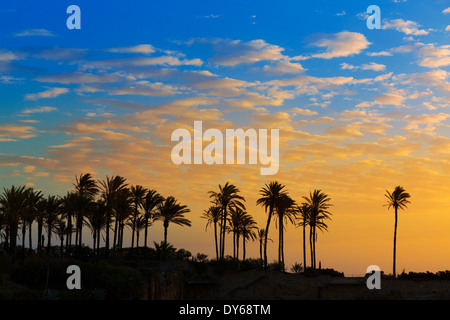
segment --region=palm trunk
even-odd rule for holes
[[[243,236],[243,261],[245,261],[246,255],[246,235],[244,231]]]
[[[282,263],[281,253],[282,249],[282,234],[283,222],[282,215],[279,214],[279,238],[278,255],[278,264],[280,268],[280,270],[283,270]]]
[[[132,232],[132,237],[131,248],[134,248],[134,242],[135,232],[136,228],[135,230],[137,216],[138,212],[137,211],[137,204],[135,204],[135,210],[133,219]]]
[[[238,262],[239,260],[239,233],[237,233],[236,236],[236,256]]]
[[[32,220],[30,220],[29,223],[29,235],[28,233],[29,239],[29,247],[31,251],[32,249]]]
[[[144,243],[144,247],[147,248],[147,244],[148,230],[148,217],[146,213],[145,220],[145,228]]]
[[[64,243],[64,239],[62,236],[60,239],[60,255],[62,259],[63,257],[63,251]]]
[[[306,250],[305,237],[305,233],[306,225],[304,220],[303,223],[303,259],[304,264],[303,266],[305,272],[306,270]]]
[[[218,244],[217,233],[217,222],[214,222],[214,228],[215,242],[216,258],[216,260],[219,260]]]
[[[221,255],[221,259],[224,259],[225,241],[225,237],[226,221],[227,212],[227,208],[225,205],[224,210],[222,232],[222,242]]]
[[[263,257],[262,252],[263,244],[263,240],[262,238],[259,240],[260,244],[260,258],[262,264],[263,262]]]
[[[169,223],[170,222],[164,221],[164,244],[167,245],[167,231]]]
[[[43,222],[41,218],[39,219],[38,220],[38,244],[37,249],[38,247],[38,252],[40,253],[42,249],[42,244],[41,240],[42,236],[42,226]]]
[[[393,257],[393,273],[394,279],[396,276],[396,246],[397,228],[397,224],[398,220],[397,209],[399,208],[395,207],[395,217],[394,234],[394,240]]]
[[[310,254],[311,264],[311,268],[314,269],[313,256],[314,256],[313,253],[313,243],[312,238],[313,234],[312,229],[313,231],[313,227],[314,226],[310,225],[310,234],[309,238],[310,244]]]
[[[48,225],[48,232],[47,247],[47,254],[51,253],[50,252],[51,242],[51,225]]]
[[[316,225],[314,225],[313,230],[313,246],[314,262],[314,269],[316,269],[316,240]]]
[[[93,251],[94,255],[96,251],[96,240],[97,232],[94,227],[93,238]]]
[[[109,234],[110,224],[111,212],[109,208],[107,211],[106,224],[106,228],[105,233],[106,231],[105,240],[105,252],[107,258],[109,255]]]
[[[117,241],[118,225],[118,218],[116,214],[115,223],[114,230],[113,245],[113,249],[117,248],[116,247],[117,242],[115,241]]]
[[[100,244],[101,231],[100,227],[97,231],[97,256],[99,256],[100,252],[99,250]]]
[[[140,233],[138,229],[136,229],[136,249],[139,248],[139,233]]]
[[[26,224],[27,223],[23,222],[22,229],[22,251],[25,252],[25,245],[26,229]]]
[[[271,217],[273,212],[273,208],[271,205],[269,212],[269,214],[265,231],[264,244],[264,260],[263,267],[266,268],[267,266],[267,248],[268,232],[270,224]]]

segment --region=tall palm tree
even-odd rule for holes
[[[89,172],[85,174],[80,174],[80,177],[76,176],[76,182],[73,184],[79,196],[78,202],[79,206],[78,207],[76,229],[76,234],[78,237],[78,245],[81,249],[82,239],[82,230],[84,223],[84,218],[86,211],[89,207],[97,194],[98,194],[100,190],[96,181]]]
[[[132,214],[133,210],[132,205],[133,201],[132,196],[130,189],[126,188],[118,192],[116,199],[115,211],[116,215],[117,237],[117,248],[121,249],[123,245],[123,239],[124,227],[127,221]]]
[[[204,210],[202,217],[203,218],[207,219],[206,230],[208,226],[212,224],[214,227],[215,251],[216,249],[216,260],[219,260],[218,240],[217,235],[217,225],[221,218],[222,212],[221,208],[217,206],[211,206],[207,209],[209,210]]]
[[[306,203],[301,204],[303,205],[297,205],[297,212],[299,213],[298,217],[299,221],[297,225],[297,226],[301,226],[303,231],[303,260],[304,271],[306,271],[306,226],[308,225],[309,221],[310,212],[309,207]]]
[[[277,202],[275,209],[279,224],[279,238],[278,259],[278,263],[281,269],[281,271],[285,271],[284,260],[284,228],[285,230],[284,221],[293,223],[296,214],[294,208],[295,202],[287,193],[283,193],[280,197],[280,201]]]
[[[156,190],[150,189],[152,190],[148,190],[142,202],[143,212],[144,210],[145,224],[144,245],[147,249],[148,228],[151,224],[153,220],[156,210],[158,206],[164,199]]]
[[[56,228],[59,219],[61,202],[56,196],[48,196],[44,201],[45,204],[44,209],[44,218],[45,226],[47,230],[47,254],[51,253],[50,252],[52,232],[54,228]]]
[[[239,260],[239,237],[241,233],[241,229],[244,218],[246,214],[247,213],[243,210],[237,207],[232,206],[234,207],[230,207],[230,213],[228,221],[229,221],[229,228],[227,228],[228,231],[233,233],[233,258]]]
[[[314,270],[316,267],[316,247],[315,247],[317,236],[316,230],[326,230],[326,225],[323,220],[327,219],[331,219],[330,217],[331,213],[327,210],[333,205],[329,203],[330,199],[327,194],[326,194],[320,190],[315,189],[313,192],[310,192],[309,197],[302,196],[304,200],[306,200],[305,204],[309,206],[309,211],[310,215],[309,219],[310,231],[310,237],[311,259],[311,266]]]
[[[265,230],[264,243],[264,256],[263,267],[266,268],[267,266],[267,245],[268,235],[271,219],[275,209],[283,199],[283,195],[288,193],[286,190],[282,190],[286,187],[277,181],[273,181],[264,186],[259,192],[261,197],[257,200],[256,204],[264,207],[266,213],[268,213],[267,222]]]
[[[32,248],[32,226],[33,222],[37,216],[37,203],[43,196],[41,191],[36,191],[31,188],[27,188],[28,194],[26,205],[22,213],[22,245],[25,249],[25,236],[27,226],[29,231],[28,234],[28,239],[30,251]]]
[[[394,238],[393,259],[393,276],[396,277],[396,245],[397,231],[398,213],[398,209],[404,210],[410,202],[408,199],[411,197],[409,193],[407,193],[403,187],[397,186],[391,194],[387,189],[385,195],[388,200],[386,204],[388,207],[388,209],[392,207],[394,208],[395,217],[394,232]]]
[[[15,258],[16,250],[16,243],[19,225],[21,220],[21,213],[27,205],[29,190],[24,186],[18,187],[13,186],[9,189],[4,188],[4,192],[0,196],[0,205],[5,219],[5,223],[7,227],[7,235],[9,232],[9,244],[11,253],[14,259]]]
[[[72,236],[74,227],[73,226],[73,219],[76,217],[78,197],[79,197],[78,193],[73,191],[69,191],[68,193],[61,198],[61,211],[67,222],[67,227],[68,233],[66,236],[66,252],[69,252],[69,249],[72,245]],[[78,228],[77,231],[78,233]]]
[[[219,183],[219,192],[209,191],[210,197],[214,205],[221,207],[222,213],[222,217],[220,227],[220,258],[222,261],[224,257],[225,245],[225,239],[226,225],[228,216],[227,215],[229,208],[233,206],[245,210],[245,206],[243,202],[245,201],[244,197],[243,197],[238,194],[241,191],[234,185],[228,182],[222,187]]]
[[[93,250],[94,254],[99,254],[99,243],[101,232],[106,226],[106,206],[103,200],[99,200],[92,203],[91,207],[87,215],[87,225],[91,232],[93,236]]]
[[[62,258],[64,255],[64,236],[68,235],[69,231],[68,226],[67,228],[66,222],[63,218],[59,218],[56,222],[54,227],[55,231],[55,232],[58,236],[60,240],[60,257]]]
[[[137,186],[131,186],[131,193],[134,209],[132,220],[131,229],[132,227],[132,237],[131,248],[135,247],[134,246],[134,242],[136,223],[139,213],[139,209],[143,204],[143,200],[147,192],[147,189],[140,185],[135,185]]]
[[[167,230],[169,226],[169,223],[173,223],[182,226],[191,226],[191,221],[185,218],[184,214],[189,213],[190,209],[185,205],[179,204],[175,198],[170,196],[161,203],[158,206],[157,212],[155,216],[155,220],[163,221],[164,231],[164,244],[167,244]]]
[[[152,223],[148,221],[145,216],[142,215],[138,217],[135,223],[136,237],[136,248],[139,248],[139,240],[140,232],[148,227],[149,222],[150,224]]]
[[[247,213],[242,220],[241,225],[241,233],[243,240],[243,262],[246,258],[246,242],[249,240],[255,241],[257,235],[256,234],[255,230],[257,230],[256,222],[254,220],[252,216]]]
[[[120,176],[114,176],[110,177],[106,176],[106,180],[100,182],[102,199],[105,201],[107,210],[106,215],[106,224],[105,247],[105,252],[107,257],[109,255],[110,239],[110,234],[109,232],[113,213],[115,206],[117,194],[121,192],[121,190],[126,189],[128,185],[125,178]],[[114,229],[117,231],[117,228]]]

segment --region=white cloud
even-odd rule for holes
[[[450,13],[450,7],[448,8],[446,8],[446,9],[442,11],[442,13],[446,14]]]
[[[371,44],[366,38],[363,34],[354,32],[343,31],[338,33],[327,36],[313,43],[312,45],[318,47],[327,49],[324,53],[314,54],[310,57],[329,59],[339,57],[344,57],[353,55],[358,54],[365,49]]]
[[[57,108],[48,106],[44,106],[35,108],[27,109],[26,109],[22,111],[22,114],[26,114],[41,113],[56,111],[58,110]]]
[[[21,32],[15,34],[16,38],[17,37],[38,36],[51,37],[55,36],[55,34],[48,30],[44,29],[28,29]]]
[[[407,35],[426,35],[433,29],[424,30],[426,29],[420,29],[421,25],[416,22],[409,20],[398,19],[394,19],[392,20],[384,20],[382,24],[382,29],[394,29]]]
[[[107,49],[106,51],[116,53],[133,53],[150,54],[155,52],[156,48],[149,44],[140,44],[142,45],[138,45],[129,47],[123,47]]]
[[[26,94],[25,99],[28,100],[37,100],[43,98],[54,98],[62,94],[69,92],[70,91],[66,88],[51,88],[47,90],[42,92],[31,94]]]

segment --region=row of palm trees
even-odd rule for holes
[[[120,176],[107,177],[101,181],[96,181],[89,172],[75,177],[74,189],[62,197],[50,196],[44,197],[42,192],[26,186],[6,188],[0,196],[0,234],[4,240],[4,244],[15,257],[19,228],[21,232],[22,247],[25,248],[26,234],[28,230],[28,246],[32,249],[32,225],[36,221],[38,235],[37,251],[41,252],[45,245],[44,228],[47,236],[47,252],[50,252],[52,234],[56,234],[60,240],[61,257],[63,255],[64,239],[67,252],[74,240],[75,246],[81,248],[83,227],[88,226],[93,238],[93,250],[98,256],[100,247],[100,240],[104,232],[105,255],[109,255],[112,230],[112,250],[123,248],[124,227],[131,228],[131,248],[139,247],[140,232],[144,231],[144,246],[147,248],[148,230],[154,221],[162,221],[164,229],[164,242],[167,246],[167,233],[170,222],[181,226],[191,226],[191,221],[184,216],[191,211],[186,205],[182,205],[172,196],[165,198],[154,189],[147,189],[140,185],[129,185],[124,177]],[[246,256],[246,242],[258,239],[260,246],[260,258],[265,269],[267,265],[267,244],[270,240],[268,236],[272,219],[278,221],[278,264],[284,271],[284,235],[286,224],[290,223],[302,228],[303,242],[303,268],[307,268],[306,253],[306,228],[309,227],[310,267],[316,269],[316,247],[318,231],[328,231],[327,220],[331,220],[330,197],[321,190],[312,190],[308,196],[302,196],[298,203],[289,194],[285,186],[276,181],[272,181],[260,189],[256,204],[263,207],[267,215],[266,228],[259,228],[251,215],[246,212],[245,200],[236,186],[228,182],[224,186],[219,185],[217,191],[209,191],[211,206],[203,212],[203,218],[207,219],[207,226],[214,226],[214,235],[216,259],[223,260],[225,256],[226,233],[233,233],[233,258],[239,260],[239,243],[242,236],[243,250],[243,261]],[[405,209],[410,197],[401,186],[397,186],[392,193],[386,190],[387,204],[388,208],[393,207],[395,211],[393,272],[396,276],[396,248],[398,209]]]
[[[278,263],[284,271],[284,232],[286,223],[291,223],[303,227],[303,266],[306,267],[306,243],[305,239],[306,227],[309,226],[309,238],[311,254],[311,268],[316,268],[316,252],[317,230],[326,231],[327,227],[326,220],[330,220],[331,214],[328,210],[331,205],[329,197],[320,190],[313,190],[308,197],[303,196],[301,203],[296,202],[282,184],[277,181],[273,181],[263,187],[259,191],[260,198],[258,198],[256,204],[263,207],[267,215],[266,227],[259,229],[254,220],[245,210],[245,198],[239,194],[240,190],[234,185],[227,182],[224,186],[218,185],[218,191],[209,191],[212,205],[203,213],[203,217],[207,219],[207,227],[213,225],[217,261],[224,259],[226,233],[233,233],[233,257],[239,260],[239,237],[243,237],[243,260],[245,260],[245,245],[248,240],[254,240],[258,237],[260,244],[260,257],[264,267],[267,268],[267,244],[269,240],[268,235],[272,218],[278,220],[279,239],[278,244]]]
[[[64,242],[67,250],[74,244],[81,249],[83,228],[86,225],[91,231],[93,239],[93,251],[99,255],[100,241],[102,233],[104,233],[105,249],[106,256],[109,256],[111,241],[113,250],[122,248],[125,227],[130,227],[132,235],[131,247],[138,247],[140,234],[144,230],[144,246],[147,247],[148,229],[154,221],[162,221],[164,229],[164,244],[167,244],[167,231],[170,223],[186,226],[191,226],[191,221],[183,216],[191,210],[180,203],[172,196],[165,198],[154,189],[147,189],[140,185],[133,185],[129,186],[125,178],[121,176],[106,177],[104,181],[97,181],[88,173],[77,176],[74,185],[74,190],[61,197],[52,196],[44,197],[42,192],[26,186],[6,188],[0,196],[0,233],[4,241],[4,246],[10,249],[11,253],[15,256],[19,229],[21,230],[22,247],[25,248],[26,234],[28,230],[28,246],[32,249],[32,223],[37,222],[38,241],[37,246],[38,253],[43,251],[45,237],[43,231],[47,230],[47,252],[50,252],[52,234],[56,234],[60,240],[61,255],[63,254]]]

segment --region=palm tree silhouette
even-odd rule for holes
[[[114,176],[110,177],[106,176],[106,180],[100,182],[102,199],[104,200],[107,208],[106,215],[106,224],[105,247],[105,253],[107,257],[109,255],[110,241],[110,234],[109,232],[113,213],[115,209],[116,203],[117,194],[123,190],[127,188],[126,179],[120,176]],[[115,235],[117,230],[117,218],[116,220]]]
[[[309,206],[309,213],[310,237],[311,259],[311,266],[314,270],[316,267],[316,249],[315,245],[317,240],[317,236],[316,229],[322,230],[326,230],[327,226],[323,221],[325,219],[330,219],[331,214],[327,209],[333,205],[329,204],[330,199],[328,195],[319,190],[315,189],[308,197],[302,196],[306,200],[305,204]]]
[[[216,260],[219,260],[218,240],[217,235],[217,225],[221,218],[222,212],[221,208],[217,206],[211,206],[207,209],[209,210],[204,210],[202,217],[202,218],[207,219],[206,229],[206,231],[208,226],[212,224],[214,227],[215,251],[216,249]]]
[[[303,242],[303,270],[306,271],[306,266],[307,268],[306,261],[306,226],[308,225],[310,217],[310,212],[309,208],[311,208],[305,203],[304,203],[300,206],[297,205],[297,212],[300,214],[298,215],[299,221],[297,225],[297,226],[301,226],[303,231],[303,238],[302,236]]]
[[[7,233],[6,238],[9,234],[9,244],[11,254],[15,260],[16,252],[16,243],[19,225],[21,217],[21,213],[26,206],[28,198],[28,190],[25,186],[17,187],[13,186],[9,189],[4,189],[3,195],[0,195],[0,203],[5,220]]]
[[[288,221],[292,223],[294,222],[295,214],[294,206],[296,202],[286,193],[280,194],[280,201],[277,201],[275,211],[278,218],[279,226],[279,238],[278,259],[278,263],[281,269],[281,271],[285,271],[284,260],[284,220]]]
[[[131,226],[132,230],[132,237],[131,248],[135,247],[134,246],[134,242],[136,223],[139,213],[139,209],[143,204],[143,200],[147,192],[147,189],[140,185],[135,185],[137,186],[131,186],[131,193],[134,209],[133,213]]]
[[[162,196],[155,190],[151,189],[152,190],[148,190],[143,200],[142,205],[144,211],[145,223],[144,245],[147,249],[148,228],[152,223],[155,213],[156,209],[160,203],[164,200]]]
[[[246,243],[249,239],[250,240],[254,241],[255,240],[257,236],[255,230],[257,230],[257,228],[256,223],[251,215],[247,213],[244,216],[241,223],[241,232],[243,239],[243,262],[246,258]]]
[[[163,201],[163,202],[158,205],[157,212],[155,216],[155,220],[163,221],[164,233],[164,244],[167,245],[167,232],[170,222],[181,226],[191,226],[191,221],[185,218],[184,214],[190,212],[190,209],[185,205],[179,204],[175,198],[170,196]]]
[[[278,181],[272,181],[260,190],[259,193],[261,197],[257,200],[256,204],[264,207],[266,213],[268,213],[267,224],[265,229],[264,244],[264,256],[263,267],[266,268],[267,266],[267,247],[268,233],[271,220],[274,211],[278,205],[282,200],[284,194],[288,193],[284,190],[285,186],[280,184]]]
[[[394,237],[393,260],[393,276],[396,277],[396,245],[397,231],[398,213],[398,209],[405,209],[410,202],[407,198],[410,198],[410,194],[406,192],[404,188],[398,185],[391,194],[387,189],[385,196],[388,200],[385,206],[388,206],[388,209],[392,207],[394,208],[395,217],[394,232]]]
[[[214,205],[221,207],[222,213],[222,217],[220,227],[220,239],[219,243],[220,251],[220,258],[222,261],[224,257],[225,245],[225,233],[227,229],[226,226],[228,215],[228,211],[231,206],[237,207],[245,211],[245,206],[243,203],[246,199],[238,194],[241,191],[234,185],[227,182],[223,187],[219,183],[219,192],[209,191],[210,197]]]
[[[57,223],[59,219],[61,202],[56,196],[49,196],[43,200],[44,206],[44,220],[45,226],[47,230],[47,254],[51,253],[50,252],[51,244],[51,240],[53,228],[56,228]]]

